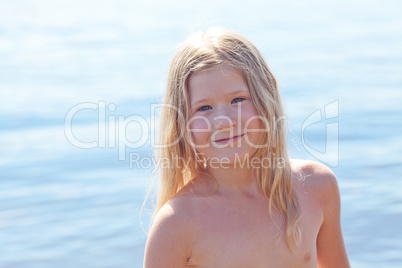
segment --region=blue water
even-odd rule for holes
[[[256,44],[265,56],[281,87],[288,122],[289,149],[292,156],[320,161],[330,166],[338,177],[342,200],[342,223],[345,243],[352,267],[400,267],[402,263],[402,181],[402,142],[400,138],[402,110],[402,22],[400,1],[339,1],[328,3],[320,1],[252,1],[247,3],[228,1],[147,1],[28,1],[0,1],[0,267],[141,267],[151,204],[146,206],[141,218],[140,213],[146,191],[153,181],[152,167],[148,162],[152,153],[150,141],[141,142],[140,123],[134,120],[126,127],[127,139],[139,148],[118,148],[117,138],[111,135],[113,123],[133,115],[143,117],[148,124],[152,122],[150,104],[160,102],[163,94],[168,64],[177,44],[191,32],[213,26],[222,26],[242,32]],[[92,103],[98,110],[85,109],[76,114],[72,121],[73,132],[78,140],[87,144],[98,141],[97,148],[85,149],[75,147],[65,136],[65,118],[71,108],[81,103]],[[322,120],[303,128],[303,123],[318,110]],[[137,168],[134,155],[140,155],[146,168]],[[325,107],[332,107],[328,114],[337,112],[337,117],[325,118]],[[98,136],[99,121],[110,126]],[[104,102],[106,108],[104,121],[98,114]]]

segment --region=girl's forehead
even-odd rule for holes
[[[188,82],[189,86],[193,85],[192,86],[207,82],[211,83],[224,82],[228,80],[235,80],[235,82],[239,82],[239,78],[245,79],[242,71],[232,65],[225,62],[224,63],[199,70],[194,73],[189,77]]]
[[[231,66],[226,66],[222,66],[219,68],[209,69],[198,72],[194,74],[189,78],[188,85],[189,95],[193,96],[208,92],[214,93],[218,93],[222,91],[242,89],[249,90],[243,76],[243,74],[236,69]]]
[[[194,108],[204,102],[209,102],[220,99],[225,99],[236,95],[237,94],[248,94],[249,90],[247,84],[244,79],[242,73],[229,66],[222,66],[222,68],[205,70],[195,74],[189,79],[188,88],[188,99],[190,107]]]
[[[196,75],[214,72],[222,72],[227,74],[228,73],[232,71],[234,72],[238,72],[239,74],[243,74],[242,73],[239,68],[231,64],[226,61],[224,61],[219,64],[209,65],[200,69],[200,70],[195,71],[190,77],[190,78]]]

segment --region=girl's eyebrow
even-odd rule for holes
[[[193,107],[199,103],[213,99],[215,98],[204,98],[202,99],[201,99],[191,103],[191,107]],[[247,93],[248,95],[248,90],[236,90],[230,93],[227,94],[230,96],[240,93]]]
[[[191,107],[193,107],[200,103],[206,101],[214,99],[212,98],[202,98],[204,99],[200,99],[196,101],[191,103]]]
[[[198,100],[192,103],[191,102],[191,107],[194,107],[195,106],[199,103],[212,99],[213,98],[205,98]]]

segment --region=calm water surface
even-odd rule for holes
[[[293,157],[320,160],[330,166],[338,177],[342,199],[342,222],[345,241],[352,267],[402,267],[402,181],[401,101],[402,97],[402,25],[400,1],[341,1],[325,4],[320,1],[252,1],[247,4],[230,1],[204,1],[199,3],[172,1],[29,1],[0,1],[0,267],[142,267],[143,254],[151,206],[147,206],[141,219],[139,215],[147,189],[152,183],[151,147],[149,141],[136,148],[118,147],[120,139],[110,134],[119,117],[140,116],[151,125],[150,104],[161,102],[168,65],[177,44],[192,32],[216,25],[238,30],[250,38],[264,54],[281,87],[289,128],[289,149]],[[72,120],[73,133],[78,140],[87,144],[98,140],[98,148],[86,149],[75,147],[65,136],[65,118],[71,108],[80,104],[89,109],[79,111]],[[133,144],[142,140],[140,123],[130,122],[120,129]],[[310,125],[306,123],[313,114],[321,116],[321,120]],[[134,160],[141,157],[146,168],[138,168]],[[325,107],[336,117],[325,117]],[[108,127],[105,132],[101,129],[104,121]]]

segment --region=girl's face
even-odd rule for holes
[[[189,128],[194,141],[194,145],[198,153],[202,154],[207,160],[216,161],[221,161],[218,163],[234,163],[235,159],[243,160],[247,153],[251,155],[258,147],[260,138],[263,130],[263,125],[258,115],[250,96],[248,87],[241,73],[227,64],[223,64],[218,68],[197,72],[190,77],[188,85],[190,106],[189,124]]]

